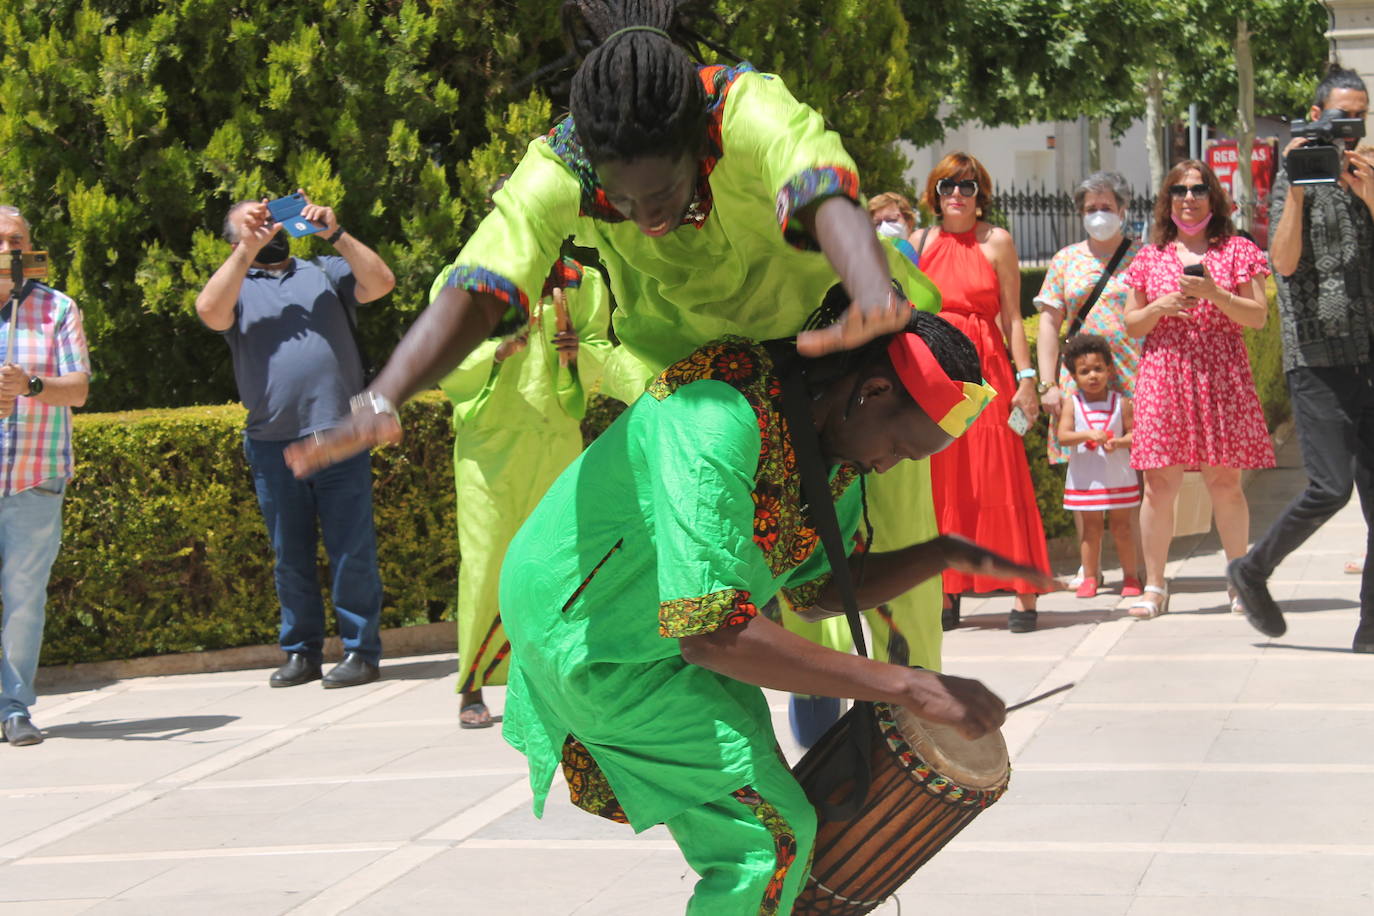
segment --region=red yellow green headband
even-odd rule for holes
[[[984,383],[956,381],[950,378],[923,339],[915,333],[898,333],[888,347],[888,355],[901,382],[917,403],[947,434],[956,438],[962,435],[997,394],[993,388]]]

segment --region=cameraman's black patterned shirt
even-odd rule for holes
[[[1304,187],[1302,252],[1293,275],[1285,277],[1275,271],[1285,370],[1300,367],[1340,367],[1370,363],[1374,314],[1374,222],[1366,205],[1352,192],[1338,185],[1311,185]],[[1289,187],[1287,173],[1280,170],[1271,193],[1270,232],[1275,232],[1282,216]]]

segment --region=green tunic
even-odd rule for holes
[[[496,295],[509,305],[508,322],[516,325],[567,235],[599,251],[619,306],[613,320],[620,347],[608,368],[607,391],[628,401],[656,372],[705,343],[728,333],[759,340],[794,335],[838,277],[794,217],[798,210],[829,196],[860,197],[854,162],[817,112],[795,100],[779,78],[742,65],[731,68],[713,66],[700,69],[709,104],[709,152],[703,161],[697,195],[682,226],[662,238],[648,238],[609,204],[579,143],[571,117],[563,120],[546,136],[535,140],[505,186],[494,197],[495,208],[455,260],[450,282],[457,287]],[[872,508],[879,550],[902,547],[937,534],[926,462],[897,468],[874,482]],[[938,583],[930,583],[891,606],[910,662],[938,669],[940,640]],[[938,311],[939,293],[895,244],[885,243],[890,267],[911,300],[922,309]],[[888,628],[877,620],[877,657],[901,657],[887,649]]]
[[[580,340],[575,368],[561,367],[552,340],[558,328],[550,295],[542,296],[529,323],[529,346],[498,364],[493,358],[500,339],[487,340],[439,384],[454,404],[454,472],[460,557],[458,595],[459,692],[472,692],[487,684],[505,684],[509,650],[498,609],[498,577],[508,543],[549,486],[582,450],[581,422],[588,392],[594,390],[612,344],[607,338],[609,303],[600,273],[565,258],[556,265],[543,288],[564,288],[570,321]],[[434,292],[447,280],[447,271],[435,280]]]
[[[794,454],[784,436],[778,389],[766,352],[749,342],[730,338],[700,349],[670,368],[559,477],[510,545],[501,576],[501,605],[513,652],[504,723],[504,737],[528,757],[538,814],[570,734],[591,752],[631,825],[639,831],[754,782],[757,755],[771,756],[776,741],[762,690],[683,661],[677,639],[745,622],[780,589],[797,605],[809,605],[830,569],[801,501]],[[831,480],[842,528],[851,534],[858,526],[860,503],[852,469],[841,467]]]

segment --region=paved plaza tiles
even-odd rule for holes
[[[694,879],[661,826],[640,835],[573,809],[557,786],[543,822],[531,817],[523,760],[502,743],[497,730],[459,730],[451,655],[388,660],[381,682],[354,690],[268,689],[266,670],[127,679],[45,693],[34,713],[48,740],[33,748],[0,747],[0,914],[303,914],[488,913],[548,916],[681,913]],[[1363,522],[1352,504],[1276,573],[1274,592],[1290,611],[1287,637],[1267,641],[1228,611],[1215,537],[1180,543],[1170,568],[1175,590],[1173,613],[1140,623],[1114,610],[1114,595],[1083,601],[1066,594],[1045,599],[1040,631],[1012,636],[1005,629],[1005,597],[965,605],[966,626],[947,636],[946,667],[951,672],[983,678],[1010,703],[1070,680],[1076,688],[1012,715],[1004,731],[1015,763],[1011,790],[917,875],[899,895],[902,914],[1041,914],[1057,916],[1345,916],[1374,913],[1374,658],[1348,652],[1357,616],[1358,579],[1341,568],[1363,552]],[[1291,446],[1281,452],[1285,469],[1255,475],[1248,485],[1258,531],[1303,482]],[[784,696],[769,696],[789,755]]]

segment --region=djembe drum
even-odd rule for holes
[[[793,773],[817,807],[819,821],[811,871],[792,911],[801,916],[855,916],[871,912],[974,818],[1004,794],[1009,780],[1008,750],[999,731],[970,742],[954,729],[921,720],[901,707],[876,703],[855,705],[798,763]],[[853,773],[854,743],[868,733],[867,749],[871,781],[862,798],[853,799],[856,777]],[[837,815],[835,809],[850,798],[849,810]]]

